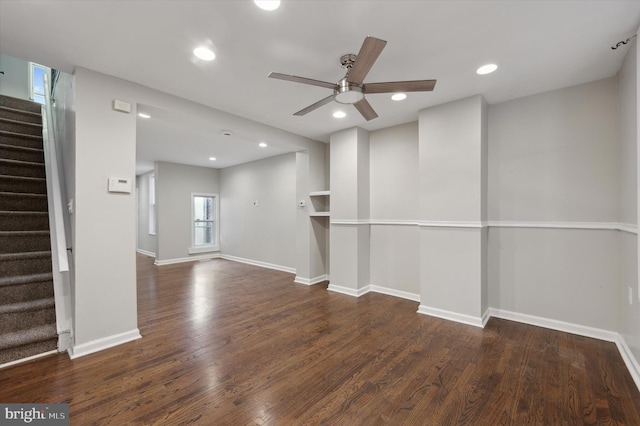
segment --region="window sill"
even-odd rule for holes
[[[219,246],[202,246],[198,247],[192,247],[188,248],[188,254],[193,254],[206,253],[220,251]]]

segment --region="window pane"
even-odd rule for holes
[[[44,81],[45,69],[41,67],[35,66],[33,68],[33,95],[40,95],[44,97],[45,92],[44,91]]]
[[[214,197],[194,196],[194,220],[214,220]]]
[[[206,222],[195,222],[195,226],[194,245],[197,246],[208,245],[212,245],[214,241],[214,233],[213,222],[208,221]]]

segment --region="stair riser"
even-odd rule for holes
[[[4,159],[13,160],[33,162],[40,163],[44,163],[44,152],[41,150],[35,151],[22,149],[22,147],[17,147],[9,145],[0,145],[0,158]]]
[[[0,323],[0,334],[10,333],[38,326],[55,323],[56,322],[55,311],[55,307],[50,307],[42,310],[19,312],[11,312],[2,314],[3,319]]]
[[[37,103],[26,100],[11,97],[7,96],[0,96],[0,106],[8,107],[9,108],[31,112],[37,113],[41,113],[41,105]]]
[[[55,350],[57,350],[57,336],[56,338],[17,347],[0,351],[0,364],[3,364],[14,361]]]
[[[42,149],[43,145],[43,141],[42,137],[30,137],[13,134],[4,133],[0,133],[0,144],[12,145],[17,146],[32,148]]]
[[[0,253],[6,254],[9,253],[22,253],[38,251],[51,251],[50,238],[48,234],[30,235],[25,235],[21,234],[17,235],[8,235],[0,233]]]
[[[19,121],[0,119],[0,128],[4,131],[15,133],[37,136],[42,136],[42,126],[30,123],[27,123]]]
[[[46,197],[30,197],[22,195],[10,195],[0,194],[0,211],[27,211],[44,212],[48,211],[47,201]]]
[[[24,259],[9,259],[2,262],[0,270],[0,278],[13,277],[17,277],[23,275],[39,274],[52,272],[52,263],[50,254],[47,256]],[[8,291],[5,287],[16,287],[15,286],[0,286],[0,303],[6,303],[5,299],[2,296]]]
[[[44,164],[31,163],[21,162],[7,162],[0,160],[0,171],[3,175],[14,176],[32,177],[41,178],[45,178],[46,176],[45,168]]]
[[[18,303],[47,298],[54,297],[53,285],[53,281],[45,281],[41,282],[22,284],[0,286],[0,300],[7,304]]]
[[[0,231],[44,231],[49,230],[49,219],[47,215],[39,214],[38,215],[29,213],[21,214],[8,214],[0,212]],[[2,275],[2,271],[0,271],[0,276]]]
[[[24,111],[19,110],[11,109],[0,108],[0,118],[29,123],[41,125],[42,123],[42,119],[41,115],[32,114]]]
[[[12,177],[0,176],[0,192],[5,192],[29,194],[46,194],[46,181],[44,180],[21,179],[16,177]]]

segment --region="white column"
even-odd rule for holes
[[[331,213],[330,246],[331,281],[328,289],[354,296],[358,296],[368,291],[369,287],[369,150],[369,132],[359,128],[353,128],[331,135],[330,158]]]
[[[486,103],[480,95],[420,111],[419,119],[420,203],[420,279],[421,301],[418,312],[483,327],[487,314],[487,288],[486,259],[488,230],[486,224],[487,174],[487,132]]]

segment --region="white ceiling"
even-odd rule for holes
[[[557,0],[447,1],[282,0],[280,8],[273,12],[262,11],[249,0],[212,1],[142,0],[116,1],[0,0],[0,52],[72,73],[76,65],[121,78],[300,135],[327,142],[331,133],[354,126],[374,130],[416,120],[420,109],[481,93],[490,104],[616,75],[626,51],[625,46],[613,51],[610,47],[634,34],[640,24],[640,1],[590,0],[568,1]],[[328,89],[266,78],[271,70],[336,83],[344,74],[338,60],[344,53],[357,53],[367,34],[389,42],[364,82],[438,79],[434,92],[411,93],[405,101],[395,103],[385,93],[366,96],[380,117],[367,123],[352,106],[331,103],[300,118],[291,114],[331,94]],[[227,144],[215,165],[207,163],[209,155],[203,147],[211,138],[211,132],[190,130],[165,114],[165,118],[139,122],[138,155],[140,160],[167,160],[220,168],[283,152],[256,149],[257,140],[240,140],[232,145],[217,136],[209,143]],[[206,64],[191,57],[194,46],[210,44],[218,58]],[[493,75],[477,76],[476,67],[491,62],[500,67]],[[336,120],[331,113],[342,108],[348,117]]]

